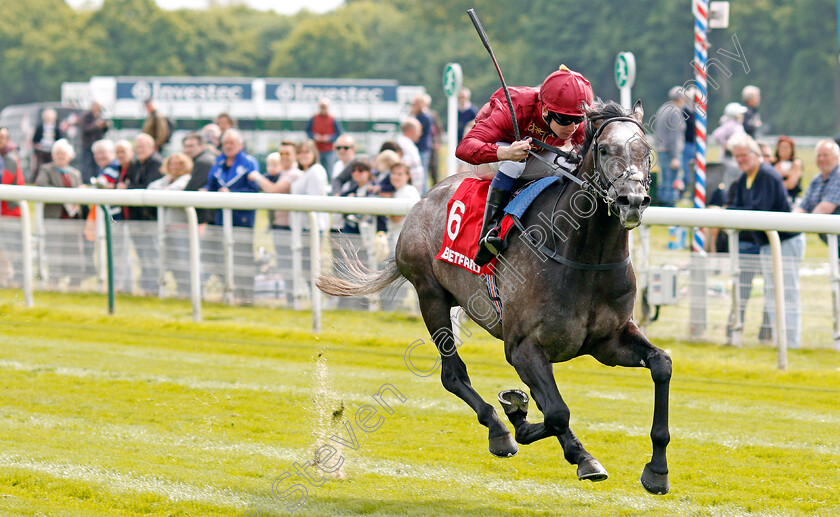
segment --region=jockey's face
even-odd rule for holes
[[[544,108],[542,114],[544,119],[552,132],[559,138],[565,140],[570,138],[574,134],[582,120],[577,121],[572,117],[561,116],[564,120],[558,121],[554,114],[550,113],[548,109]]]

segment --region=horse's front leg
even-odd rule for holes
[[[547,359],[545,352],[535,338],[529,336],[511,348],[509,356],[511,362],[522,380],[530,389],[531,393],[544,415],[544,421],[540,423],[531,423],[526,420],[527,412],[527,396],[518,390],[507,390],[502,392],[499,397],[505,407],[506,414],[515,427],[515,435],[517,443],[526,444],[551,436],[556,436],[563,447],[565,459],[572,464],[578,465],[577,474],[580,480],[600,481],[608,478],[606,470],[600,464],[584,447],[569,426],[570,412],[557,387],[551,363]]]
[[[601,362],[609,366],[646,367],[650,369],[655,386],[653,423],[650,434],[653,448],[652,459],[645,467],[640,480],[645,489],[654,494],[665,494],[670,490],[666,453],[666,449],[670,439],[668,424],[669,398],[669,385],[672,373],[672,365],[670,357],[662,350],[652,345],[634,322],[630,321],[624,327],[616,340],[606,343],[594,351],[592,355]]]

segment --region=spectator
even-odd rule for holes
[[[231,128],[224,133],[222,137],[223,154],[217,158],[215,163],[209,174],[207,183],[201,190],[224,192],[259,192],[259,187],[249,179],[249,174],[254,171],[259,172],[259,162],[244,151],[244,142],[241,132],[235,128]],[[232,210],[233,226],[254,227],[255,210]],[[217,209],[214,222],[217,225],[222,225],[222,211]]]
[[[387,140],[381,144],[379,151],[380,153],[386,150],[390,150],[398,153],[401,158],[402,150],[396,140]]]
[[[746,106],[746,109],[743,120],[743,124],[745,132],[755,139],[761,132],[763,124],[760,117],[758,108],[761,100],[760,95],[760,89],[752,85],[748,85],[743,88],[742,93],[742,100]]]
[[[135,156],[131,163],[128,173],[123,180],[126,189],[145,189],[152,182],[160,178],[163,161],[161,155],[156,151],[154,139],[148,133],[141,133],[135,138],[134,151]],[[130,220],[156,220],[156,210],[153,208],[141,207],[129,207],[129,216]]]
[[[420,134],[415,142],[419,153],[425,178],[428,172],[430,159],[432,151],[434,126],[434,121],[429,109],[431,98],[426,94],[419,94],[414,97],[410,116],[418,120],[421,126]],[[417,189],[422,189],[425,185],[421,183],[416,183]]]
[[[417,189],[422,189],[425,185],[425,172],[420,154],[416,144],[420,137],[422,132],[422,127],[420,122],[412,116],[402,121],[400,128],[401,133],[397,137],[397,142],[401,150],[401,159],[409,168],[412,179],[412,182]]]
[[[332,189],[335,190],[336,186],[336,180],[340,177],[345,177],[343,181],[339,180],[338,190],[341,190],[341,186],[350,179],[351,171],[349,166],[354,161],[356,153],[355,146],[355,140],[350,134],[343,134],[336,139],[334,147],[337,154],[337,159],[333,166],[333,170],[329,171],[329,179],[333,182]]]
[[[266,160],[266,176],[262,175],[258,172],[249,173],[249,179],[255,182],[263,192],[278,193],[290,193],[292,184],[304,173],[298,168],[296,145],[292,142],[284,141],[280,143],[278,151],[269,155]],[[272,218],[274,229],[289,229],[289,213],[285,211],[274,211]]]
[[[10,141],[9,129],[5,127],[0,127],[0,156],[5,162],[6,168],[11,171],[17,171],[20,167],[20,161],[17,154],[17,145]]]
[[[61,281],[67,280],[70,286],[78,286],[81,280],[82,272],[90,259],[83,254],[83,231],[76,232],[66,226],[49,224],[45,228],[46,233],[45,237],[47,261],[50,265],[49,274],[53,288],[58,288]],[[80,171],[69,165],[75,157],[75,148],[65,139],[59,139],[53,144],[50,162],[40,166],[35,178],[35,184],[39,186],[66,188],[75,188],[82,185],[82,176]],[[45,204],[43,211],[44,219],[79,219],[81,215],[80,205],[69,203],[63,204]]]
[[[782,178],[792,204],[796,202],[798,197],[801,192],[801,181],[803,170],[803,166],[801,160],[796,157],[795,144],[792,138],[783,135],[779,137],[777,144],[775,155],[772,161],[773,166]]]
[[[119,140],[116,144],[106,139],[93,142],[92,149],[98,173],[90,182],[98,188],[126,188],[126,181],[132,169],[133,151],[131,142],[124,140]],[[133,264],[126,241],[120,238],[113,238],[114,276],[117,289],[124,292],[131,292],[132,288]],[[110,205],[110,215],[113,220],[121,220],[128,219],[128,207]],[[95,225],[96,211],[92,209],[88,219],[89,225],[85,231],[95,236]],[[113,227],[118,231],[125,231],[125,227]]]
[[[13,225],[0,223],[0,286],[5,287],[12,285],[21,285],[22,260],[19,258],[22,245],[21,230]],[[0,185],[24,185],[25,180],[12,146],[9,141],[7,128],[0,127]],[[5,200],[0,200],[0,216],[20,218],[21,213],[20,206],[16,202]]]
[[[816,146],[816,163],[820,173],[812,179],[799,207],[795,208],[794,212],[824,214],[840,214],[840,166],[840,148],[833,140],[825,139],[819,141]]]
[[[678,190],[684,190],[688,195],[689,199],[693,198],[695,177],[694,168],[694,162],[696,151],[696,143],[695,145],[696,131],[694,100],[696,91],[693,86],[684,90],[684,104],[682,108],[682,112],[685,123],[684,143],[682,157],[682,164],[683,178],[678,184]]]
[[[110,122],[102,117],[102,105],[95,101],[91,104],[91,108],[83,114],[81,121],[82,131],[82,166],[83,182],[87,183],[98,174],[99,170],[94,159],[92,147],[93,143],[103,139],[110,126]]]
[[[163,175],[158,179],[150,183],[147,188],[150,190],[165,190],[184,191],[191,178],[191,174],[194,166],[192,159],[185,153],[181,152],[170,155],[164,161],[160,170]],[[186,217],[181,209],[173,210],[181,215],[174,218],[181,222],[186,222]]]
[[[178,296],[187,298],[190,294],[190,281],[189,240],[186,227],[187,219],[185,209],[172,207],[165,209],[167,229],[165,252],[166,263],[170,269],[176,284],[176,291]],[[165,159],[161,168],[163,176],[149,184],[148,190],[160,190],[183,191],[190,181],[193,164],[192,159],[185,153],[175,153]]]
[[[216,117],[214,121],[220,130],[220,134],[222,134],[229,129],[234,128],[238,128],[238,125],[236,121],[231,115],[226,112],[222,112]]]
[[[215,163],[217,155],[217,151],[215,145],[204,141],[200,133],[194,132],[186,135],[182,140],[182,147],[183,151],[193,162],[193,166],[190,179],[183,191],[197,191],[207,183],[209,172]],[[216,217],[213,209],[196,209],[197,217],[199,224],[203,224],[212,223]]]
[[[762,160],[767,163],[773,164],[774,160],[774,154],[772,149],[770,145],[765,142],[758,142],[758,144],[762,153]]]
[[[203,141],[207,150],[217,156],[221,153],[221,140],[222,130],[216,123],[210,123],[203,126],[200,133]]]
[[[683,148],[685,140],[685,121],[683,116],[682,109],[685,103],[683,89],[678,86],[669,89],[668,96],[669,100],[660,107],[655,116],[654,128],[657,146],[660,175],[657,193],[658,203],[665,206],[675,206],[678,196],[678,192],[675,187],[679,178],[680,164],[683,154]]]
[[[711,136],[714,141],[721,145],[721,162],[725,164],[726,169],[724,176],[726,185],[731,185],[730,179],[734,179],[740,175],[740,170],[737,163],[733,158],[731,150],[727,146],[728,140],[734,135],[745,132],[742,122],[746,107],[736,102],[733,102],[726,105],[724,109],[724,113],[720,120],[720,126],[712,132]]]
[[[731,137],[739,133],[744,133],[745,131],[743,124],[743,116],[747,109],[746,107],[736,102],[733,102],[726,105],[724,109],[724,113],[720,120],[720,126],[712,133],[712,137],[723,147],[726,157],[731,159],[731,149],[728,148],[727,143]]]
[[[430,185],[433,186],[438,182],[438,174],[440,159],[440,145],[443,133],[443,126],[440,118],[438,114],[434,109],[430,109],[429,111],[432,117],[433,123],[432,146],[432,150],[427,170],[427,176],[431,181]]]
[[[127,140],[119,140],[114,145],[115,167],[104,168],[97,177],[96,185],[100,188],[116,188],[123,189],[127,188],[127,182],[131,182],[130,173],[132,172],[134,159],[134,152],[131,142]],[[125,207],[111,206],[112,217],[117,220],[129,218],[129,207]],[[94,155],[96,158],[96,151]]]
[[[374,179],[377,183],[376,192],[383,197],[390,197],[395,190],[390,181],[390,171],[393,166],[401,160],[400,153],[388,149],[380,151],[373,161],[372,172]]]
[[[115,144],[111,141],[106,139],[102,139],[94,142],[91,146],[95,168],[95,175],[90,179],[90,183],[99,188],[108,188],[113,189],[120,176],[120,164],[116,157],[116,149]],[[120,207],[110,206],[110,215],[118,219],[122,210]]]
[[[155,150],[155,141],[148,133],[141,133],[135,138],[134,147],[135,157],[132,161],[123,183],[127,189],[146,189],[149,184],[161,177],[162,156]],[[138,295],[144,295],[157,294],[159,289],[158,276],[158,260],[159,252],[157,238],[154,231],[140,227],[135,226],[136,230],[131,232],[131,240],[134,246],[141,270]],[[152,221],[157,219],[157,209],[153,207],[127,207],[128,219],[135,221]]]
[[[465,128],[468,123],[474,120],[479,110],[471,103],[471,91],[465,87],[459,92],[458,99],[458,120],[457,141],[460,142],[462,140],[465,133]]]
[[[343,132],[340,122],[333,117],[329,111],[330,101],[326,98],[321,98],[318,103],[318,112],[309,120],[306,131],[308,137],[316,142],[317,150],[320,156],[320,162],[325,170],[331,170],[336,159],[333,144],[336,140]]]
[[[22,171],[20,167],[20,162],[15,151],[16,146],[9,141],[9,133],[8,129],[4,127],[0,127],[0,176],[2,176],[2,184],[7,185],[24,185],[25,181]],[[0,203],[0,216],[20,217],[20,209],[18,204],[12,201],[2,200]]]
[[[148,98],[145,102],[145,106],[147,113],[147,117],[144,121],[142,127],[142,132],[151,136],[153,140],[154,150],[161,151],[166,143],[169,141],[171,129],[169,123],[166,117],[158,111],[155,101]]]
[[[369,164],[363,160],[356,160],[349,165],[352,172],[352,180],[346,184],[339,195],[349,197],[366,197],[374,195],[371,169]],[[358,214],[346,214],[343,218],[344,223],[341,229],[342,233],[355,234],[359,234],[359,224],[366,216]]]
[[[727,143],[743,173],[730,188],[727,209],[789,212],[791,208],[783,182],[773,167],[763,161],[759,145],[744,132],[733,136]],[[761,255],[761,267],[765,280],[765,310],[769,315],[772,332],[775,333],[775,305],[770,244],[764,231],[741,231],[739,235],[739,255],[741,259],[740,292],[740,321],[742,321],[752,287],[752,281],[757,269],[749,260],[744,260],[743,255]],[[798,266],[804,256],[805,244],[804,236],[799,233],[778,232],[782,244],[784,289],[788,347],[795,348],[799,347],[801,319],[799,296]]]
[[[303,171],[300,177],[291,183],[290,190],[291,194],[302,195],[313,195],[326,196],[328,183],[325,169],[319,162],[317,144],[311,140],[305,140],[297,146],[297,155],[299,167]],[[307,213],[295,212],[291,216],[292,226],[298,223],[302,229],[309,229],[309,218]],[[323,231],[329,231],[329,217],[327,213],[319,213],[318,217],[319,229]]]
[[[391,168],[390,175],[391,182],[395,189],[393,196],[396,199],[411,199],[416,201],[420,201],[420,195],[418,191],[412,183],[409,166],[404,162],[399,162]],[[388,223],[388,236],[390,244],[390,249],[392,253],[395,251],[399,235],[404,223],[405,216],[390,216]]]
[[[52,145],[51,160],[40,167],[35,178],[35,185],[42,186],[68,188],[75,188],[82,184],[81,172],[69,164],[75,157],[75,152],[72,145],[66,139],[59,139]],[[44,209],[44,217],[52,219],[71,219],[80,217],[80,206],[67,203],[65,204],[45,204]]]
[[[57,114],[54,109],[48,108],[42,111],[41,116],[41,122],[36,129],[32,139],[36,161],[33,170],[33,179],[38,172],[43,164],[48,163],[52,160],[52,153],[53,145],[57,140],[65,138],[57,122]]]
[[[95,168],[95,173],[90,182],[94,184],[105,183],[107,187],[113,188],[119,178],[120,172],[120,163],[116,155],[116,146],[112,141],[105,139],[101,139],[91,143],[91,150],[94,161]]]

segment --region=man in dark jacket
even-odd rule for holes
[[[135,157],[130,166],[123,188],[134,189],[145,189],[149,184],[162,176],[160,170],[163,161],[161,156],[155,149],[155,140],[147,134],[141,133],[135,138]],[[131,236],[141,267],[140,286],[141,294],[153,295],[158,293],[158,251],[156,234],[144,231],[137,226],[132,226]],[[129,207],[129,219],[134,221],[157,220],[157,210],[153,207]]]
[[[96,176],[98,169],[93,156],[92,147],[93,143],[102,139],[110,126],[110,122],[102,117],[102,105],[97,102],[93,102],[89,111],[84,113],[81,120],[82,132],[82,165],[81,170],[83,177],[83,182],[88,183],[92,177]]]
[[[210,151],[207,146],[203,145],[202,135],[194,131],[183,138],[182,143],[183,151],[193,160],[194,166],[192,172],[191,178],[184,190],[187,191],[197,191],[207,183],[208,173],[214,165],[218,155]],[[197,209],[198,223],[213,223],[215,210],[211,209]]]
[[[727,204],[727,209],[790,212],[791,206],[781,177],[772,166],[763,161],[761,150],[757,143],[748,135],[741,133],[731,137],[726,143],[743,174],[730,187]],[[742,322],[747,301],[750,295],[754,274],[760,270],[765,277],[765,309],[771,329],[775,334],[775,303],[771,251],[767,235],[762,231],[741,231],[739,235],[740,289],[740,301],[739,314],[733,313]],[[787,346],[796,349],[800,343],[801,316],[799,298],[798,266],[804,256],[805,244],[804,236],[799,233],[778,232],[782,248],[785,309],[785,319],[787,330]]]

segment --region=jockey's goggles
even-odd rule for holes
[[[553,120],[561,126],[568,126],[574,124],[580,124],[584,120],[584,116],[576,116],[558,113],[549,111],[548,116],[549,121]]]

